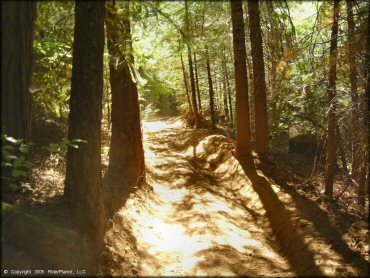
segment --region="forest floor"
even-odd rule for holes
[[[144,122],[144,143],[147,168],[147,184],[132,194],[124,207],[116,213],[105,239],[106,247],[102,257],[102,274],[131,276],[176,275],[197,275],[300,276],[321,275],[340,276],[365,276],[369,274],[368,251],[368,222],[366,216],[350,213],[334,202],[322,197],[320,181],[304,179],[291,169],[297,169],[293,158],[281,159],[273,155],[264,161],[254,157],[240,162],[232,156],[234,146],[231,140],[220,134],[213,134],[205,129],[194,130],[185,126],[179,119]]]
[[[347,193],[347,200],[353,200],[345,185],[335,184],[335,196],[340,202],[323,198],[321,174],[311,176],[312,166],[305,157],[294,154],[271,153],[267,159],[261,160],[255,155],[250,159],[239,161],[232,156],[234,145],[232,140],[221,134],[215,134],[206,129],[195,130],[187,127],[179,118],[143,122],[147,183],[130,195],[125,205],[115,215],[106,234],[104,251],[101,258],[100,274],[121,276],[194,275],[302,276],[319,275],[344,276],[366,276],[369,272],[369,240],[368,211],[341,201]],[[62,155],[43,153],[41,149],[34,152],[37,167],[33,170],[31,182],[32,192],[22,196],[12,206],[3,204],[2,213],[2,269],[85,269],[88,264],[88,249],[82,245],[80,235],[75,231],[63,197],[65,162]],[[103,173],[108,163],[107,153],[102,152]],[[104,150],[109,143],[108,133],[103,136]],[[51,136],[47,133],[43,138]]]

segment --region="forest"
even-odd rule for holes
[[[369,275],[369,184],[370,2],[363,0],[297,1],[280,0],[178,1],[114,1],[1,1],[2,54],[1,59],[1,208],[1,275],[6,276],[255,276],[298,277],[307,276],[356,277]]]

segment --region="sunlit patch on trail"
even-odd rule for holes
[[[183,122],[179,120],[165,121],[149,121],[143,120],[143,126],[144,134],[146,134],[154,132],[158,132],[165,129],[172,128],[177,128],[182,126],[183,124]]]
[[[217,135],[206,136],[201,131],[198,138],[188,140],[187,136],[176,136],[182,124],[178,122],[144,122],[144,129],[150,138],[145,145],[148,168],[148,180],[153,189],[152,198],[134,198],[129,200],[124,208],[118,213],[126,223],[130,223],[132,234],[136,240],[137,251],[140,256],[140,275],[234,275],[244,269],[251,269],[250,273],[259,273],[258,265],[262,265],[263,261],[255,257],[257,251],[266,254],[270,254],[271,263],[275,265],[285,273],[289,273],[287,264],[267,243],[262,233],[263,229],[246,214],[242,207],[238,206],[226,193],[230,188],[246,185],[247,179],[239,176],[230,181],[231,172],[235,171],[234,158],[232,166],[226,157],[220,157],[218,151],[214,154],[209,143],[222,139]],[[201,176],[207,174],[207,170],[215,166],[220,178],[224,176],[226,180],[214,181],[211,176]],[[223,265],[223,256],[229,257],[228,263]],[[254,194],[251,198],[253,203],[257,202],[258,197]],[[216,252],[211,251],[225,245],[225,248]],[[215,264],[214,268],[209,268],[209,263]],[[206,172],[198,172],[198,167]],[[239,264],[245,268],[235,268]],[[167,141],[169,135],[174,138]],[[182,144],[190,144],[189,148]],[[263,209],[261,204],[258,209]],[[173,128],[177,128],[173,134]]]
[[[155,188],[156,193],[159,195],[162,200],[166,200],[166,203],[172,203],[177,202],[181,200],[187,195],[189,191],[185,188],[176,189],[172,189],[171,191],[168,190],[168,186],[159,185],[158,183]]]
[[[290,276],[300,274],[316,274],[335,275],[339,273],[352,274],[357,272],[350,266],[343,267],[339,264],[345,260],[326,238],[309,213],[318,214],[311,205],[305,205],[309,211],[305,214],[300,213],[302,200],[271,180],[259,169],[247,169],[233,157],[231,153],[233,146],[228,139],[221,135],[212,135],[203,130],[189,130],[183,127],[181,121],[144,122],[147,171],[147,180],[152,190],[139,192],[127,201],[126,206],[117,213],[125,229],[117,228],[111,232],[112,242],[118,236],[123,239],[126,233],[132,246],[131,252],[136,254],[138,275],[148,276],[159,275],[211,275]],[[116,253],[123,253],[123,245],[116,242]],[[116,274],[125,275],[125,268],[123,264]],[[126,251],[121,256],[128,256]]]

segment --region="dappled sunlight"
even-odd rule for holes
[[[232,156],[233,142],[221,135],[213,135],[204,130],[187,130],[180,121],[156,122],[144,122],[144,130],[147,131],[145,144],[147,167],[147,180],[151,190],[147,191],[140,191],[129,199],[124,207],[116,214],[125,228],[117,227],[108,232],[115,250],[119,253],[120,245],[129,243],[114,243],[114,237],[125,238],[135,247],[131,250],[137,255],[136,264],[140,275],[279,275],[287,276],[296,275],[348,275],[356,272],[356,268],[351,266],[340,266],[344,263],[350,264],[332,244],[328,237],[302,210],[299,198],[282,185],[277,183],[266,174],[259,161],[238,161]],[[118,274],[125,274],[124,265],[122,267]],[[305,204],[306,209],[310,209],[311,204]],[[123,256],[128,256],[126,250]]]
[[[231,1],[3,1],[2,103],[2,224],[2,274],[57,274],[108,277],[178,277],[208,276],[275,277],[370,276],[369,182],[370,178],[369,107],[367,102],[370,85],[370,1],[272,1],[267,0]]]
[[[231,196],[228,191],[247,187],[249,181],[241,171],[232,179],[234,169],[229,166],[237,166],[235,159],[229,154],[221,154],[210,146],[214,141],[216,147],[223,148],[222,139],[219,135],[210,135],[200,132],[193,137],[189,137],[193,131],[187,132],[178,128],[174,133],[173,125],[163,124],[156,122],[144,122],[144,130],[161,130],[149,135],[149,142],[145,145],[148,168],[148,181],[153,189],[151,200],[146,199],[144,208],[144,199],[137,197],[130,199],[118,214],[126,223],[130,223],[132,235],[136,238],[137,251],[140,256],[140,275],[202,275],[211,274],[234,275],[238,273],[236,265],[244,266],[244,269],[251,269],[251,273],[258,273],[264,261],[254,258],[255,250],[259,250],[260,254],[284,273],[290,273],[286,262],[268,242],[271,235],[261,226],[261,222],[255,222],[251,214],[242,207],[236,197]],[[262,205],[258,199],[258,195],[249,191],[248,200],[257,214],[264,214]],[[229,264],[221,265],[209,269],[208,262],[223,260],[224,252],[229,252],[230,260]],[[220,246],[228,247],[220,254],[207,252]],[[232,251],[240,254],[235,259]],[[214,169],[215,175],[211,175],[210,169]],[[174,123],[176,127],[181,127],[179,123]],[[268,226],[265,220],[264,226]]]
[[[165,121],[161,120],[157,121],[149,121],[143,120],[143,128],[144,134],[149,134],[153,132],[158,132],[163,130],[165,129],[182,127],[183,123],[182,121],[178,119],[175,119],[171,121]]]
[[[291,188],[283,184],[278,184],[267,178],[264,174],[264,166],[259,165],[260,171],[256,170],[253,161],[242,161],[241,164],[251,181],[253,189],[257,192],[267,212],[267,216],[282,252],[298,275],[303,275],[309,273],[313,275],[352,275],[360,269],[366,269],[367,263],[359,257],[349,256],[350,251],[348,247],[343,243],[337,230],[331,228],[325,212],[317,208],[317,204],[306,201],[304,196],[299,195]],[[300,259],[294,256],[299,253]]]
[[[171,191],[168,190],[168,186],[159,185],[159,184],[155,186],[155,191],[159,196],[162,200],[166,200],[166,202],[172,203],[177,202],[181,200],[187,195],[189,191],[185,188],[176,189],[172,189]],[[187,181],[183,181],[184,183]],[[181,181],[182,180],[178,181],[181,182]]]

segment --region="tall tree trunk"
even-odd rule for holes
[[[250,36],[253,65],[253,89],[254,102],[255,122],[256,144],[256,152],[261,155],[266,155],[268,152],[268,125],[267,106],[266,93],[265,72],[263,56],[262,36],[262,32],[260,24],[260,14],[258,1],[254,1],[248,0],[248,8],[250,32]]]
[[[107,81],[105,85],[106,93],[107,111],[107,120],[108,130],[111,130],[111,109],[110,92],[109,84]],[[106,72],[105,76],[105,80],[108,80],[108,72]]]
[[[215,104],[215,117],[217,123],[218,121],[221,113],[220,96],[219,97],[220,90],[220,86],[218,77],[217,72],[214,68],[213,72],[215,88],[214,96]]]
[[[102,111],[104,32],[105,2],[82,2],[76,2],[75,11],[75,23],[73,53],[73,67],[72,72],[68,140],[81,139],[88,141],[77,149],[69,147],[67,154],[65,189],[65,198],[69,203],[72,213],[81,232],[86,235],[92,254],[97,255],[101,247],[105,228],[105,217],[103,201],[101,165],[101,127]]]
[[[198,107],[200,115],[202,115],[202,110],[201,99],[199,85],[198,72],[196,56],[196,55],[195,51],[193,55],[194,56],[194,60],[195,74],[196,89],[198,100]]]
[[[335,117],[336,109],[336,102],[335,98],[336,92],[336,72],[337,50],[338,23],[339,17],[340,7],[339,0],[334,0],[333,21],[331,38],[329,67],[329,86],[327,90],[328,99],[329,103],[328,122],[328,129],[327,152],[326,164],[325,187],[325,194],[331,199],[333,195],[333,187],[335,171],[336,157],[336,115]]]
[[[145,175],[145,168],[141,126],[140,110],[138,96],[138,90],[136,84],[134,73],[134,59],[130,26],[129,9],[130,2],[126,2],[118,3],[110,2],[107,6],[107,16],[106,20],[107,38],[107,44],[110,57],[109,65],[110,69],[110,79],[112,99],[112,133],[109,154],[109,165],[107,173],[107,178],[108,184],[113,184],[109,189],[109,195],[115,200],[123,200],[127,198],[135,186],[144,181]],[[117,7],[117,5],[123,5],[123,8]]]
[[[215,111],[214,96],[214,92],[212,80],[210,65],[209,55],[208,48],[206,50],[206,62],[208,79],[209,89],[210,108],[211,126],[214,131],[216,127]]]
[[[233,129],[233,117],[232,100],[231,91],[229,81],[228,72],[227,70],[226,51],[224,48],[224,70],[226,82],[227,88],[228,101],[229,105],[230,121],[231,126]]]
[[[226,85],[226,79],[224,75],[223,84],[223,92],[222,90],[224,106],[224,111],[225,123],[228,123],[230,121],[229,116],[229,112],[228,99]]]
[[[357,82],[356,54],[355,47],[355,36],[354,32],[355,26],[353,14],[353,2],[346,0],[347,10],[348,37],[348,46],[349,72],[350,82],[351,88],[352,112],[352,177],[356,180],[358,180],[359,169],[361,160],[360,155],[360,144],[358,131],[359,123],[359,112],[358,114],[359,107],[358,103]]]
[[[193,116],[193,110],[189,94],[188,86],[188,82],[186,74],[186,72],[183,59],[182,54],[181,55],[181,62],[183,74],[184,82],[186,93],[189,109],[190,114]]]
[[[363,157],[363,161],[361,169],[359,184],[359,189],[358,193],[361,205],[365,206],[366,189],[369,190],[370,171],[369,154],[369,131],[370,109],[370,2],[368,2],[368,13],[367,34],[365,66],[366,68],[366,79],[367,77],[363,104],[364,108],[363,109],[364,113],[363,118],[364,127],[363,136],[364,153]]]
[[[188,55],[189,71],[191,87],[191,99],[192,103],[195,122],[195,127],[196,129],[201,127],[201,120],[198,109],[197,105],[196,96],[196,89],[195,82],[193,65],[191,49],[190,44],[190,40],[191,36],[190,31],[190,26],[189,17],[188,4],[187,0],[185,0],[185,23],[186,33],[185,31],[186,39],[185,37]]]
[[[31,71],[35,22],[36,18],[36,2],[30,1],[5,1],[1,3],[1,15],[2,19],[1,23],[2,37],[1,72],[1,110],[2,124],[5,129],[1,131],[9,136],[29,141],[30,137],[30,109],[31,105],[29,88],[31,79]]]
[[[195,127],[196,129],[201,127],[201,121],[198,109],[196,98],[196,88],[195,83],[193,66],[191,54],[191,50],[189,44],[187,44],[188,55],[189,69],[190,80],[191,88],[191,100],[193,108],[193,111],[195,123]]]
[[[234,59],[236,94],[236,107],[237,127],[236,150],[235,156],[241,158],[241,157],[250,155],[251,151],[251,140],[250,123],[248,91],[248,86],[246,60],[246,53],[245,38],[243,14],[242,1],[238,0],[236,1],[231,1],[231,12],[233,35]]]
[[[340,132],[339,127],[340,126],[336,125],[336,130],[337,144],[339,149],[339,153],[341,158],[342,166],[344,174],[346,175],[348,174],[347,161],[344,148],[343,145],[343,143]]]

